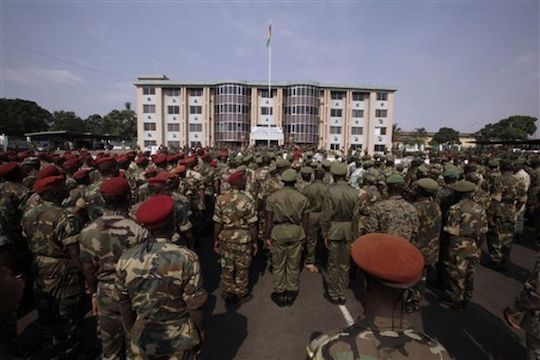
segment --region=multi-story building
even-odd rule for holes
[[[270,88],[263,82],[228,81],[218,82],[179,82],[170,80],[164,75],[152,76],[142,76],[135,82],[137,101],[137,125],[138,145],[142,148],[163,145],[168,147],[225,146],[238,146],[250,144],[290,145],[295,144],[330,150],[367,149],[369,153],[384,151],[392,147],[392,127],[394,95],[397,89],[372,86],[352,86],[306,82],[272,83]]]

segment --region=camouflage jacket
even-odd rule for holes
[[[491,193],[493,200],[506,203],[514,203],[518,201],[527,201],[524,197],[526,194],[526,190],[524,185],[512,172],[506,171],[500,176],[495,179],[493,185]]]
[[[27,200],[30,195],[29,190],[21,184],[13,182],[4,182],[0,184],[0,243],[5,242],[13,244],[18,243],[21,238],[21,228],[20,224],[26,204]]]
[[[312,341],[307,347],[307,354],[309,359],[320,360],[363,359],[434,359],[443,360],[452,358],[443,346],[436,340],[409,327],[408,322],[404,320],[401,327],[394,326],[401,321],[383,317],[366,317],[359,320],[349,328],[321,335]]]
[[[520,294],[515,298],[514,308],[518,311],[523,313],[521,324],[521,326],[528,334],[540,340],[540,251],[537,255],[536,262],[528,280],[525,282],[524,287]]]
[[[176,225],[176,230],[179,232],[184,232],[189,230],[192,228],[192,224],[190,220],[192,213],[190,203],[187,197],[175,191],[174,191],[167,195],[170,195],[174,202],[174,214]],[[129,214],[131,218],[136,219],[136,212],[139,207],[144,201],[141,201],[130,208]],[[150,195],[147,197],[151,197]]]
[[[82,291],[81,280],[78,269],[71,260],[66,247],[77,242],[81,227],[76,217],[65,210],[48,201],[41,200],[39,204],[26,212],[22,220],[23,234],[27,239],[29,247],[34,257],[36,282],[38,287],[50,293],[54,298],[78,294]]]
[[[290,187],[285,187],[268,196],[266,200],[266,211],[273,213],[272,224],[271,238],[277,241],[286,243],[299,241],[305,239],[305,232],[301,225],[304,212],[308,209],[309,202],[307,198],[295,189]]]
[[[100,191],[100,187],[102,182],[107,179],[102,177],[98,181],[93,183],[88,186],[86,191],[85,198],[87,205],[87,209],[90,220],[94,220],[103,215],[104,207],[105,202],[102,196]]]
[[[95,220],[86,226],[80,233],[80,258],[82,262],[91,262],[96,269],[95,275],[98,281],[98,288],[107,296],[111,297],[114,284],[115,272],[116,263],[125,250],[143,241],[147,236],[147,231],[132,219],[122,212],[105,209],[104,215]]]
[[[378,202],[382,200],[382,196],[378,190],[376,186],[366,185],[361,188],[358,192],[357,202],[353,211],[354,218],[354,222],[353,226],[354,236],[363,235],[365,231],[366,222],[369,216],[369,211],[372,206]]]
[[[195,253],[181,246],[171,243],[167,238],[155,238],[144,242],[129,249],[122,254],[116,266],[114,297],[121,305],[126,304],[136,313],[136,320],[129,334],[130,341],[138,348],[157,357],[179,352],[190,349],[198,345],[200,341],[198,333],[188,311],[198,309],[206,302],[207,294],[203,287],[199,258]]]
[[[418,212],[419,224],[419,230],[415,240],[412,242],[424,256],[425,265],[433,265],[438,261],[439,255],[439,239],[442,222],[440,207],[430,198],[424,198],[412,204]]]
[[[283,188],[283,184],[279,176],[277,175],[271,175],[263,182],[261,191],[258,194],[258,199],[263,200],[264,200],[271,194]]]
[[[409,240],[414,243],[419,230],[419,222],[417,210],[400,196],[393,196],[376,204],[371,208],[366,223],[366,233],[372,233],[376,232],[381,233],[395,234]]]
[[[213,217],[213,221],[222,224],[222,229],[219,235],[219,240],[227,242],[244,243],[252,242],[251,236],[249,232],[249,225],[258,222],[254,198],[247,192],[234,189],[220,195],[217,199]]]
[[[486,210],[471,199],[466,198],[461,200],[456,204],[450,207],[447,217],[446,227],[445,225],[443,230],[452,236],[459,237],[463,237],[475,240],[479,239],[488,231]]]
[[[327,191],[324,195],[320,221],[323,237],[328,240],[339,241],[352,241],[353,231],[352,232],[353,211],[357,201],[357,191],[344,181],[340,180],[333,185],[329,186]]]

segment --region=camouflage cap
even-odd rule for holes
[[[403,184],[404,182],[404,180],[402,176],[397,174],[392,174],[386,178],[386,184]]]
[[[313,168],[308,166],[305,166],[301,168],[300,171],[301,174],[313,174],[314,172]]]
[[[473,183],[469,181],[465,180],[462,180],[457,182],[451,186],[456,192],[465,193],[471,192],[475,190],[477,186]]]
[[[287,169],[282,173],[281,178],[283,182],[296,182],[297,178],[297,172],[293,169]]]
[[[343,176],[347,175],[348,169],[346,164],[339,162],[333,162],[330,168],[330,172],[334,175],[339,176]]]
[[[290,161],[287,160],[282,158],[278,158],[276,161],[276,167],[280,169],[283,168],[289,168],[291,165]]]
[[[417,180],[415,184],[420,188],[425,191],[432,193],[432,192],[436,192],[439,188],[439,186],[436,181],[430,178],[424,178]]]

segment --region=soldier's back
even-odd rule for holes
[[[417,234],[419,225],[418,214],[414,206],[409,203],[400,196],[393,196],[388,199],[375,204],[370,211],[366,224],[366,230],[368,233],[375,232],[379,232],[399,235],[406,239],[413,240]]]
[[[303,189],[302,194],[308,198],[309,202],[309,212],[320,212],[322,209],[322,203],[324,195],[328,189],[328,186],[321,181],[317,180],[312,183],[308,185]]]
[[[419,222],[419,229],[418,234],[413,243],[423,255],[425,260],[426,265],[432,265],[437,262],[439,253],[439,240],[442,223],[442,216],[439,206],[431,199],[423,199],[412,204],[415,208],[417,210]]]

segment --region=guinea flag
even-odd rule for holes
[[[271,37],[272,27],[270,22],[268,29],[267,41],[266,46],[269,47],[271,42]]]

